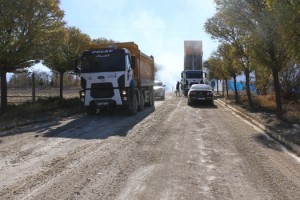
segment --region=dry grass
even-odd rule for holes
[[[0,116],[0,122],[7,122],[11,121],[31,119],[43,117],[49,115],[49,116],[58,115],[64,115],[69,113],[73,113],[84,112],[79,98],[79,89],[64,89],[63,94],[63,99],[59,99],[59,88],[36,88],[36,101],[32,103],[32,90],[29,88],[24,88],[22,89],[8,89],[8,108],[7,112]]]
[[[72,114],[84,112],[82,105],[79,98],[60,99],[57,97],[50,97],[47,99],[41,99],[33,103],[29,102],[19,105],[9,105],[7,112],[0,116],[0,122],[3,123],[13,121],[26,120],[43,118],[49,116],[53,117],[54,116],[66,116]]]
[[[285,103],[283,104],[283,108],[284,112],[282,118],[292,122],[295,123],[300,124],[300,103],[291,102],[289,103]]]
[[[252,96],[253,104],[254,105],[253,110],[257,112],[264,111],[262,112],[276,113],[276,101],[275,96],[274,94],[270,94],[268,95],[254,95]],[[281,117],[282,120],[292,123],[295,123],[300,124],[300,103],[295,101],[283,101],[282,104],[283,111],[283,115]],[[247,107],[247,96],[243,93],[240,97],[240,102],[243,107]],[[235,95],[231,94],[230,95],[229,99],[233,100]]]
[[[32,89],[30,88],[9,88],[8,91],[8,103],[11,104],[19,104],[23,103],[32,102]],[[36,96],[36,100],[41,99],[46,99],[50,97],[57,97],[61,94],[59,88],[47,87],[43,87],[45,88],[36,88],[35,94]],[[63,91],[63,97],[66,99],[79,97],[79,88],[65,88]]]
[[[267,110],[271,111],[275,111],[276,109],[276,102],[275,97],[274,95],[270,95],[260,96],[255,95],[254,97],[253,95],[253,103],[254,105],[264,109]]]

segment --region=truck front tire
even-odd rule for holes
[[[135,115],[137,113],[138,107],[138,101],[137,96],[135,93],[132,98],[130,104],[132,105],[129,105],[129,114],[131,115]]]
[[[90,115],[95,115],[97,112],[97,108],[96,110],[95,106],[91,105],[87,107],[86,110],[87,114]]]

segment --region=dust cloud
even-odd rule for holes
[[[171,70],[166,67],[167,66],[161,65],[156,65],[156,69],[157,69],[155,76],[156,81],[157,80],[161,80],[165,86],[167,92],[168,91],[175,91],[176,82],[181,80],[181,73],[182,69],[173,69]]]

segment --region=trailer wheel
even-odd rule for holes
[[[143,92],[141,92],[139,106],[138,107],[138,111],[142,111],[144,108],[145,101],[144,97]]]
[[[188,90],[186,90],[188,89],[184,90],[184,96],[186,97],[188,94]]]
[[[154,92],[153,88],[149,88],[149,93],[148,91],[149,98],[149,102],[148,100],[145,104],[145,106],[150,107],[154,106]]]
[[[154,106],[154,92],[153,87],[150,91],[150,101],[149,105],[150,107]]]

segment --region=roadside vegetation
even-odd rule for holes
[[[101,37],[93,40],[79,29],[75,27],[68,27],[63,19],[64,15],[64,11],[60,7],[60,0],[17,0],[11,1],[1,0],[0,3],[0,39],[0,69],[1,103],[0,114],[5,114],[8,110],[7,91],[8,87],[7,82],[7,73],[14,73],[27,72],[30,67],[38,63],[42,63],[54,72],[59,75],[59,84],[60,90],[59,97],[63,100],[63,86],[65,74],[71,71],[75,68],[77,58],[81,55],[82,51],[90,44],[105,43],[111,41]]]
[[[235,96],[232,92],[228,94],[225,98],[233,104],[237,105],[235,106],[240,106],[249,111],[254,113],[257,112],[263,112],[276,116],[276,101],[275,96],[274,94],[262,95],[254,95],[252,96],[253,102],[253,106],[249,109],[248,104],[247,96],[244,90],[239,95],[239,101],[237,104],[235,101]],[[296,124],[300,125],[300,102],[298,101],[288,100],[284,100],[282,103],[283,111],[282,116],[281,114],[280,119],[292,125],[292,124]]]
[[[299,27],[300,15],[299,11],[300,7],[300,1],[263,0],[256,0],[252,1],[244,0],[215,0],[217,11],[215,15],[206,21],[205,26],[206,32],[210,34],[212,38],[217,40],[221,43],[218,48],[205,63],[210,75],[210,79],[229,80],[234,80],[236,86],[236,78],[240,75],[245,76],[246,98],[247,108],[252,109],[256,106],[255,103],[265,101],[261,99],[272,99],[272,106],[274,99],[276,113],[278,117],[283,117],[286,113],[285,105],[290,104],[299,103],[300,93],[300,53],[299,49],[300,41],[300,31]],[[235,86],[235,103],[242,103],[239,92]],[[250,88],[250,84],[254,82],[258,94],[252,94]],[[228,97],[228,89],[226,94]],[[254,97],[253,95],[260,95]]]
[[[54,97],[49,97],[45,99],[39,99],[34,102],[26,102],[21,104],[15,105],[8,105],[9,111],[4,114],[0,116],[1,125],[8,123],[28,121],[39,120],[48,119],[46,118],[64,117],[84,112],[84,110],[80,101],[79,97],[66,98],[62,99],[58,96]]]

